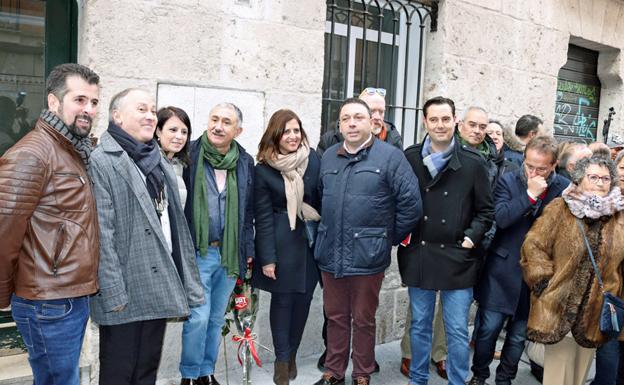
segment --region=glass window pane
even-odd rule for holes
[[[354,83],[353,86],[353,95],[358,96],[364,87],[373,86],[386,89],[386,105],[393,105],[395,100],[395,94],[397,78],[396,70],[390,70],[396,68],[398,61],[398,46],[392,51],[392,45],[382,43],[378,53],[378,42],[367,41],[366,47],[365,74],[362,74],[363,41],[359,38],[356,42]],[[393,122],[395,112],[393,108],[386,108],[385,120]],[[377,65],[377,56],[379,52],[380,58],[380,67],[378,72]],[[364,85],[362,88],[362,76],[364,76]],[[379,83],[377,83],[377,76],[379,76]],[[394,53],[394,59],[392,58]]]
[[[44,105],[45,78],[44,80],[45,2],[33,0],[0,0],[0,156],[31,129]]]

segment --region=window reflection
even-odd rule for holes
[[[32,0],[0,0],[0,156],[31,129],[44,105],[44,96],[45,84],[44,76],[45,2]]]

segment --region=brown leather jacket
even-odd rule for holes
[[[98,290],[97,275],[99,256],[99,232],[96,209],[91,183],[82,160],[69,140],[45,122],[39,118],[34,129],[8,151],[0,160],[0,308],[8,307],[12,293],[31,300],[70,298],[93,294]]]

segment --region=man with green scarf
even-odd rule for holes
[[[253,229],[253,158],[234,140],[242,131],[242,113],[238,107],[230,103],[222,103],[211,109],[207,130],[190,146],[191,164],[184,172],[184,179],[188,193],[185,212],[195,246],[197,263],[205,293],[205,305],[191,309],[191,315],[184,324],[182,338],[182,350],[180,366],[183,384],[219,385],[214,375],[225,311],[237,278],[244,275],[248,264],[254,256]]]

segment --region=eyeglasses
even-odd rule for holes
[[[524,163],[524,165],[527,171],[531,172],[535,172],[538,174],[542,174],[550,170],[550,167],[535,167],[531,165]]]
[[[591,183],[596,184],[599,182],[597,181],[602,181],[602,183],[606,185],[611,183],[611,177],[609,176],[601,176],[594,174],[587,174],[586,177]]]
[[[365,94],[371,95],[378,94],[383,97],[385,97],[386,93],[386,89],[382,88],[367,87],[361,92],[360,96],[362,96]]]

